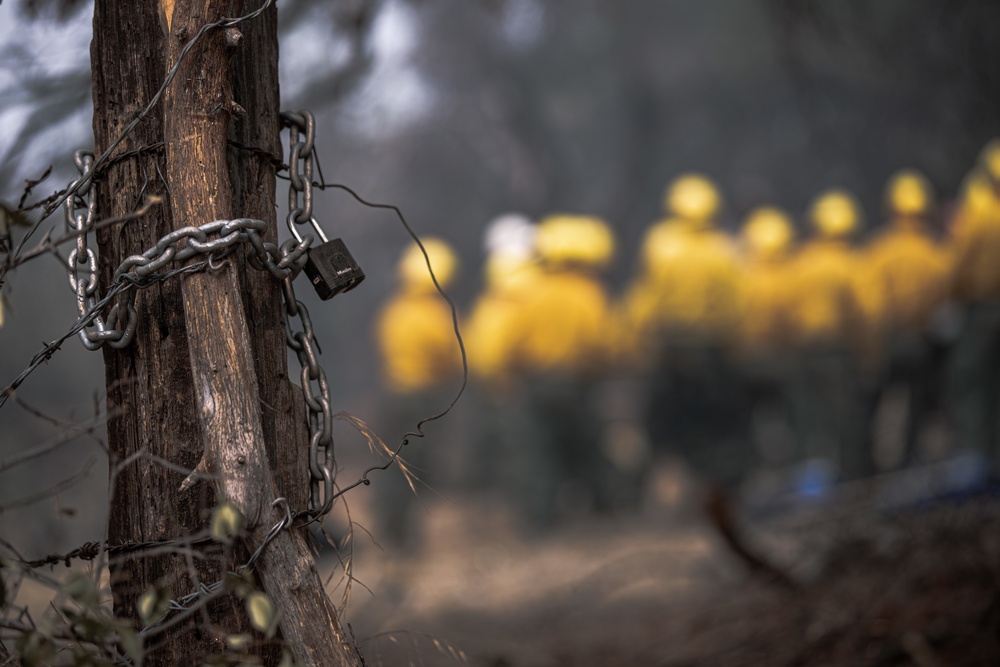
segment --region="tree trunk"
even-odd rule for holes
[[[297,510],[306,507],[308,478],[304,440],[293,441],[291,435],[303,432],[304,414],[287,377],[284,331],[278,286],[270,275],[247,268],[243,252],[231,256],[222,271],[172,278],[138,294],[139,324],[134,343],[121,351],[105,346],[108,407],[121,412],[108,426],[114,486],[109,529],[110,544],[180,538],[202,531],[219,494],[235,504],[247,519],[248,549],[258,546],[279,516],[269,505],[281,492]],[[258,19],[240,24],[243,42],[219,29],[206,34],[188,55],[157,108],[119,146],[116,159],[98,177],[100,216],[128,214],[148,195],[163,195],[165,203],[140,220],[103,229],[99,235],[101,274],[105,286],[123,257],[146,250],[171,229],[235,217],[254,217],[270,222],[265,238],[274,242],[274,164],[264,153],[279,157],[276,16],[273,6]],[[258,2],[197,0],[128,2],[96,0],[92,52],[95,146],[100,154],[154,95],[183,48],[203,24],[257,8]],[[281,614],[281,632],[297,664],[331,665],[356,664],[300,531],[283,531],[268,547],[255,567],[258,581]],[[212,561],[196,561],[193,571],[182,554],[134,557],[111,565],[116,615],[135,617],[137,598],[150,587],[161,586],[175,599],[220,576]],[[150,649],[146,664],[195,664],[224,651],[224,636],[249,631],[241,602],[231,595],[211,604],[209,617],[195,615]],[[203,460],[213,483],[197,483],[182,491],[183,469],[194,469]],[[255,643],[255,653],[273,663],[278,655],[273,645]],[[238,147],[227,150],[230,136]]]
[[[157,462],[153,456],[186,469],[194,468],[202,455],[179,280],[161,282],[137,294],[138,328],[133,344],[122,350],[104,347],[108,410],[119,413],[107,423],[113,478],[108,534],[110,545],[181,538],[195,533],[203,526],[213,499],[207,486],[196,486],[183,494],[176,491],[184,475]],[[101,154],[158,90],[166,71],[166,37],[155,3],[96,0],[91,51],[93,83],[95,151]],[[97,178],[98,211],[102,217],[128,214],[147,196],[167,196],[162,157],[163,124],[162,103],[121,143],[116,155],[143,151],[134,157],[112,162]],[[150,587],[161,586],[174,598],[190,590],[191,583],[183,557],[160,555],[111,562],[111,579],[116,616],[136,618],[138,598]],[[113,272],[126,256],[142,252],[173,228],[170,205],[160,205],[138,220],[101,229],[98,233],[101,285],[109,285]],[[150,651],[148,665],[182,664],[197,636],[194,625],[187,623]],[[207,654],[224,650],[221,641],[203,637],[199,649]],[[117,471],[117,463],[142,454]]]

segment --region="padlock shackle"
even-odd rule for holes
[[[300,243],[302,242],[302,237],[299,233],[296,227],[306,223],[298,220],[298,215],[303,209],[295,209],[289,212],[287,219],[287,225],[294,238]],[[314,217],[309,217],[308,222],[316,232],[322,243],[327,243],[329,240],[317,221]]]

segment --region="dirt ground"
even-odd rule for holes
[[[1000,489],[931,498],[904,494],[887,503],[883,480],[872,484],[834,491],[822,501],[797,501],[764,510],[743,505],[738,521],[741,544],[786,574],[791,586],[754,573],[701,512],[690,489],[672,482],[663,486],[662,501],[633,516],[572,519],[552,530],[527,536],[516,529],[498,505],[439,498],[425,504],[422,545],[402,550],[379,549],[359,528],[352,561],[354,580],[344,615],[367,665],[472,665],[476,667],[733,666],[816,666],[955,667],[1000,665]],[[345,589],[343,571],[329,551],[321,562],[332,598],[340,601]],[[53,591],[25,586],[21,597],[39,596],[36,605],[41,610]],[[357,522],[365,524],[364,507],[355,507]]]
[[[931,666],[1000,665],[1000,496],[987,493],[889,508],[864,492],[761,516],[741,517],[744,544],[786,572],[795,584],[790,588],[753,574],[690,502],[626,517],[578,520],[534,538],[517,534],[497,509],[441,499],[426,506],[423,547],[401,552],[381,550],[359,535],[354,556],[355,578],[346,615],[368,665],[454,665],[538,667],[548,666],[827,665]]]

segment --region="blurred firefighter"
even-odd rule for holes
[[[748,447],[740,439],[744,434],[740,411],[741,400],[730,355],[733,339],[739,320],[738,265],[735,247],[730,238],[714,227],[722,199],[715,185],[703,175],[689,174],[677,178],[666,190],[664,202],[668,219],[649,228],[642,245],[642,270],[624,296],[622,307],[624,348],[633,348],[627,358],[646,375],[648,385],[645,426],[655,454],[663,460],[681,456],[688,464],[711,481],[730,487],[739,481],[747,466]]]
[[[878,296],[863,284],[861,272],[863,264],[850,242],[860,224],[860,207],[849,193],[832,189],[818,196],[811,206],[808,217],[814,231],[813,237],[803,245],[790,270],[792,288],[790,314],[791,339],[796,349],[793,410],[800,457],[830,466],[829,474],[803,479],[804,492],[820,491],[813,484],[826,485],[836,469],[846,480],[870,475],[875,469],[866,425],[863,394],[871,391],[874,348],[871,323],[877,308]]]
[[[473,404],[475,419],[468,456],[462,466],[468,491],[475,496],[491,496],[497,493],[509,504],[516,495],[524,476],[531,473],[530,464],[511,424],[512,382],[511,360],[504,346],[511,320],[517,316],[541,271],[534,255],[535,226],[527,217],[518,214],[503,214],[488,223],[484,236],[485,263],[484,270],[484,288],[473,304],[470,317],[464,327],[471,377],[469,402]]]
[[[940,403],[938,393],[945,350],[932,335],[933,317],[946,300],[948,263],[946,254],[933,238],[928,228],[934,214],[934,196],[929,182],[920,172],[909,169],[897,172],[889,179],[885,191],[885,209],[889,219],[878,237],[871,242],[866,253],[865,280],[872,282],[865,287],[880,300],[874,321],[879,341],[883,366],[880,394],[899,385],[906,389],[907,415],[903,436],[903,465],[914,463],[921,427]]]
[[[738,354],[747,397],[751,430],[759,452],[771,463],[782,463],[791,454],[784,445],[791,437],[785,436],[785,443],[777,442],[790,429],[789,387],[792,374],[792,365],[788,350],[791,343],[790,315],[794,285],[791,276],[791,248],[794,238],[794,228],[785,211],[770,207],[758,207],[748,215],[742,230],[743,262],[741,289],[741,317],[739,331]]]
[[[954,354],[951,374],[953,411],[960,447],[988,458],[995,475],[1000,457],[997,420],[1000,416],[1000,287],[1000,138],[990,141],[981,152],[976,168],[963,185],[959,209],[952,230],[952,256],[951,295],[964,306],[964,324],[960,331]]]
[[[515,500],[520,503],[526,520],[539,528],[565,515],[608,508],[604,474],[607,467],[600,450],[601,423],[593,403],[596,384],[608,367],[610,318],[608,296],[600,276],[613,256],[614,240],[609,227],[601,220],[590,216],[560,214],[547,217],[539,223],[534,243],[540,267],[513,316],[504,321],[501,344],[516,382],[510,394],[515,403],[511,422],[528,466]]]
[[[394,438],[413,430],[420,420],[438,413],[448,404],[462,371],[461,358],[456,339],[451,309],[438,292],[427,266],[428,260],[440,287],[445,289],[456,276],[458,265],[456,255],[448,244],[440,239],[429,238],[422,241],[427,258],[415,242],[403,252],[397,268],[398,289],[383,306],[377,316],[375,331],[384,385],[390,394],[385,407],[386,419]],[[417,502],[412,496],[418,484],[432,486],[438,481],[434,475],[439,456],[433,454],[435,441],[413,439],[400,451],[401,463],[390,467],[376,486],[379,529],[375,536],[399,547],[416,538],[412,509]],[[386,440],[389,446],[395,447],[399,441]]]

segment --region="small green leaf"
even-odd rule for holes
[[[276,631],[278,622],[278,614],[271,601],[264,593],[258,592],[254,592],[247,596],[246,601],[247,610],[252,626],[259,631],[266,634],[267,637],[273,637]]]
[[[252,637],[247,634],[239,634],[237,635],[227,635],[225,641],[231,650],[240,651],[247,647],[252,642]]]
[[[137,609],[141,618],[144,623],[148,624],[153,616],[156,604],[157,593],[155,589],[150,588],[144,592],[137,602]]]
[[[170,600],[166,590],[160,587],[150,587],[140,597],[137,602],[137,610],[144,624],[148,625],[158,620],[170,610]]]
[[[243,516],[235,506],[228,502],[224,502],[216,507],[213,513],[211,523],[211,534],[213,539],[217,541],[228,541],[239,534],[244,523]]]

